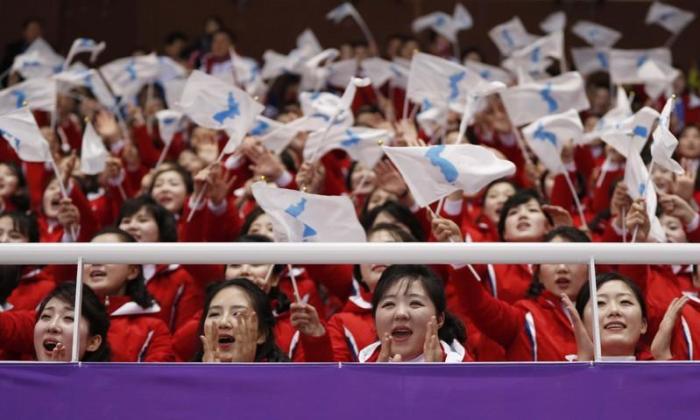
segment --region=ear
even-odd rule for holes
[[[102,343],[103,339],[101,335],[94,335],[88,339],[87,345],[86,347],[86,351],[91,352],[95,351],[99,348]]]
[[[258,338],[257,339],[256,344],[259,345],[263,344],[266,340],[267,338],[267,333],[263,332],[259,332],[258,334]]]
[[[641,333],[642,335],[646,333],[648,328],[648,324],[646,319],[644,319],[642,320],[641,329]]]
[[[129,270],[127,276],[127,280],[133,280],[138,276],[139,272],[139,266],[137,265],[129,265]]]
[[[274,273],[273,272],[270,276],[269,280],[270,284],[270,287],[277,287],[279,283],[279,275]]]
[[[437,323],[438,331],[444,325],[445,319],[445,313],[443,313],[436,317],[437,319]]]

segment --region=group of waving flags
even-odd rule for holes
[[[230,78],[215,77],[196,70],[190,73],[171,59],[153,54],[122,58],[97,68],[71,62],[78,54],[88,54],[92,64],[107,45],[88,38],[75,39],[65,60],[41,38],[15,60],[12,70],[20,73],[25,80],[0,92],[0,133],[24,161],[50,161],[54,160],[30,110],[56,112],[56,95],[69,92],[70,85],[88,88],[102,106],[120,116],[120,107],[131,101],[146,86],[157,82],[163,86],[168,108],[157,114],[159,133],[166,147],[188,120],[197,125],[226,132],[229,139],[220,156],[234,153],[246,135],[254,135],[270,150],[278,154],[301,132],[309,132],[303,159],[313,163],[329,151],[339,149],[371,169],[386,155],[400,172],[419,206],[429,206],[457,190],[473,195],[493,180],[515,174],[515,164],[496,155],[490,148],[462,143],[466,128],[489,95],[499,95],[515,130],[547,169],[555,173],[567,173],[559,154],[566,143],[583,144],[599,137],[627,158],[626,180],[633,197],[645,196],[650,214],[655,220],[656,197],[639,151],[652,133],[652,164],[680,173],[683,169],[671,158],[678,142],[668,128],[673,105],[670,89],[678,70],[671,68],[671,53],[667,47],[643,50],[624,50],[612,48],[623,34],[593,22],[579,21],[570,30],[591,46],[571,50],[577,71],[567,71],[564,37],[566,14],[557,11],[539,24],[545,36],[530,34],[517,16],[494,27],[488,34],[504,57],[501,67],[468,61],[463,64],[424,53],[416,53],[410,61],[401,59],[336,60],[340,53],[335,49],[324,49],[311,30],[305,30],[296,40],[296,48],[287,54],[267,50],[262,69],[253,60],[230,53],[236,64]],[[323,196],[301,191],[277,189],[259,181],[251,188],[257,202],[274,220],[276,237],[286,241],[365,241],[365,235],[349,198]],[[370,86],[378,89],[386,84],[406,90],[406,98],[417,108],[416,120],[428,135],[445,129],[448,111],[462,116],[457,143],[409,147],[392,146],[393,132],[355,126],[351,105],[357,89]],[[593,133],[584,134],[579,112],[589,108],[583,76],[596,71],[608,71],[614,84],[643,84],[651,97],[670,97],[661,114],[647,107],[633,114],[625,90],[618,87],[616,106],[603,117]],[[264,108],[256,95],[267,81],[287,72],[301,75],[301,118],[285,124],[262,116]],[[451,15],[440,11],[416,18],[411,28],[417,32],[430,28],[457,46],[457,32],[473,27],[472,16],[460,3]],[[101,173],[109,154],[96,130],[87,122],[81,150],[81,170],[88,175]],[[694,14],[656,1],[651,7],[645,22],[660,25],[676,36],[695,18]],[[371,43],[375,40],[358,11],[348,2],[328,12],[328,19],[336,23],[348,17],[354,20]],[[556,60],[563,72],[553,78],[545,70]],[[323,90],[329,85],[345,88],[341,96]]]

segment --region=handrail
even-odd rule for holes
[[[84,263],[119,263],[142,264],[148,263],[169,264],[216,264],[229,263],[328,264],[380,263],[404,264],[529,263],[587,263],[593,258],[597,264],[682,264],[695,263],[700,260],[700,244],[558,243],[108,243],[39,243],[35,244],[0,244],[0,264],[74,264],[82,257]]]

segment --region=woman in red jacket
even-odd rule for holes
[[[36,321],[33,334],[34,350],[37,361],[60,361],[67,362],[71,360],[73,342],[74,304],[75,300],[76,284],[72,282],[67,282],[59,285],[43,300],[37,311]],[[110,320],[102,304],[94,292],[88,287],[84,287],[82,297],[78,345],[79,343],[78,357],[80,361],[92,362],[109,361],[110,351],[107,336],[110,325]]]
[[[268,299],[260,288],[245,278],[237,278],[212,285],[208,291],[203,316],[200,322],[199,331],[202,347],[195,360],[212,363],[231,362],[284,362],[289,360],[276,345],[274,331],[275,319]]]
[[[565,311],[561,299],[563,293],[574,301],[587,280],[588,271],[586,264],[542,264],[535,267],[529,290],[529,297],[511,304],[491,296],[466,267],[453,271],[450,279],[456,287],[465,314],[474,324],[479,331],[503,346],[506,359],[514,361],[555,361],[574,360],[576,353],[575,337],[569,314]],[[587,236],[580,231],[570,227],[560,227],[551,231],[544,239],[549,242],[590,242]],[[436,235],[444,241],[449,235],[437,228]],[[457,226],[452,226],[452,236],[458,235]],[[488,356],[480,356],[489,360]]]
[[[34,266],[8,265],[1,265],[0,270],[0,312],[12,309],[17,310],[34,310],[42,300],[55,286],[55,282],[53,278],[45,269]],[[0,243],[17,243],[38,242],[39,234],[36,220],[31,216],[18,212],[0,213]]]
[[[145,264],[143,270],[147,289],[156,300],[161,308],[159,316],[173,332],[179,328],[201,310],[203,298],[203,288],[198,286],[190,274],[182,267],[176,264],[170,265],[161,265]],[[139,242],[177,242],[176,222],[172,214],[165,208],[157,203],[150,196],[142,196],[134,199],[127,200],[121,208],[116,224],[121,229],[127,232]],[[200,284],[206,283],[212,279],[200,279]]]
[[[105,303],[112,322],[108,337],[112,351],[112,361],[129,362],[166,362],[175,360],[169,330],[159,316],[161,309],[149,293],[145,285],[141,265],[115,264],[85,264],[83,272],[83,280]],[[127,232],[114,228],[107,228],[93,238],[92,243],[131,243],[136,242]]]
[[[371,308],[372,294],[387,265],[377,264],[362,264],[354,266],[353,292],[341,311],[333,315],[324,327],[311,304],[292,304],[292,324],[302,333],[300,342],[307,362],[357,362],[359,350],[371,344],[377,340]],[[377,224],[367,232],[367,242],[416,242],[414,238],[404,230],[394,225],[386,224]]]
[[[466,342],[466,332],[463,324],[446,310],[446,300],[441,280],[426,266],[418,265],[392,265],[384,271],[375,289],[372,300],[372,313],[379,340],[361,350],[359,354],[359,362],[459,362],[471,360],[462,344]]]

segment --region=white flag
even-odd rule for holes
[[[416,120],[421,129],[429,136],[431,137],[447,124],[447,119],[449,112],[448,107],[443,103],[437,103],[433,104],[427,97],[420,104],[421,108],[420,112],[416,115]]]
[[[332,61],[340,55],[338,49],[326,49],[313,56],[308,59],[303,60],[298,70],[302,77],[300,85],[300,90],[309,90],[318,91],[326,87],[331,71],[329,67]],[[358,63],[351,64],[356,68]],[[345,85],[340,82],[341,86]],[[344,64],[347,64],[347,60]]]
[[[434,12],[415,19],[412,24],[412,28],[414,32],[419,32],[425,29],[429,28],[441,35],[454,44],[456,40],[458,30],[452,17],[446,13],[442,12]]]
[[[332,86],[340,88],[344,87],[357,75],[358,69],[358,64],[356,59],[349,59],[335,62],[327,66],[327,83]]]
[[[157,112],[155,115],[158,122],[158,126],[160,138],[166,145],[170,144],[174,136],[181,128],[181,120],[184,115],[178,111],[169,109],[165,109]]]
[[[457,190],[463,190],[466,195],[475,194],[492,181],[503,177],[512,176],[515,172],[515,165],[510,161],[498,158],[492,151],[484,147],[468,144],[444,145],[425,147],[384,147],[385,152],[399,170],[419,206],[424,207]]]
[[[391,70],[393,74],[392,81],[392,86],[401,88],[405,90],[407,88],[410,71],[410,61],[399,57],[395,57],[392,62]]]
[[[553,13],[549,15],[540,23],[540,27],[543,31],[547,33],[551,33],[564,30],[566,26],[566,22],[567,18],[565,13],[563,11],[559,11]]]
[[[364,87],[369,86],[370,80],[352,77],[341,97],[330,93],[322,92],[309,93],[303,91],[300,95],[300,101],[305,118],[308,117],[300,126],[309,131],[315,131],[333,125],[348,127],[353,125],[354,119],[351,108],[352,103],[354,99],[357,87]]]
[[[639,153],[632,153],[627,158],[626,162],[624,180],[625,184],[628,188],[628,194],[633,199],[642,198],[646,198],[646,208],[650,223],[650,229],[649,236],[658,242],[666,242],[666,237],[665,232],[656,214],[657,202],[657,196],[656,191],[649,179],[649,174],[645,165]]]
[[[473,25],[473,19],[471,15],[467,9],[460,3],[456,3],[455,6],[452,17],[454,26],[458,30],[465,30],[470,29]]]
[[[595,47],[611,47],[620,39],[622,35],[620,32],[596,23],[580,20],[572,28],[572,32],[591,45]]]
[[[157,58],[159,65],[159,72],[158,79],[161,83],[169,81],[175,79],[185,79],[187,76],[187,71],[184,66],[183,66],[171,58],[166,56],[158,56]]]
[[[602,117],[598,121],[595,127],[591,132],[585,133],[581,139],[577,144],[587,144],[603,135],[621,130],[623,122],[632,116],[631,105],[625,89],[618,85],[615,106],[611,109]]]
[[[172,108],[176,107],[181,97],[185,87],[187,79],[172,79],[161,83],[164,89],[165,99],[168,107]]]
[[[651,132],[652,127],[657,120],[659,115],[657,111],[648,107],[644,107],[635,114],[619,123],[612,129],[606,131],[600,137],[604,142],[611,146],[622,155],[626,157],[635,154],[640,154]]]
[[[373,86],[378,89],[395,76],[394,68],[391,67],[395,65],[391,62],[380,58],[373,57],[362,60],[360,66],[365,76],[369,78]]]
[[[104,145],[103,139],[99,136],[90,122],[88,121],[86,125],[82,140],[80,159],[80,168],[82,173],[89,175],[96,175],[102,173],[106,166],[106,160],[109,155],[108,151]]]
[[[496,26],[489,31],[489,35],[492,41],[495,43],[502,55],[509,56],[512,52],[533,42],[535,37],[527,33],[527,32],[521,20],[516,16],[510,20]]]
[[[358,220],[354,206],[349,198],[344,196],[328,196],[311,194],[293,190],[271,187],[262,182],[257,182],[252,185],[253,195],[257,203],[273,221],[273,230],[276,242],[366,242],[365,232]]]
[[[94,62],[100,53],[104,50],[106,46],[105,42],[98,43],[94,40],[89,38],[77,38],[73,42],[65,61],[64,68],[68,68],[67,67],[75,56],[79,54],[87,52],[90,53],[90,62]]]
[[[605,48],[583,47],[585,48],[572,48],[571,51],[575,67],[582,75],[587,76],[593,73],[601,71],[606,72],[610,72],[610,64],[609,49]]]
[[[34,162],[46,162],[49,158],[49,146],[47,141],[43,137],[31,111],[26,106],[8,113],[0,115],[0,136],[6,140],[23,161]]]
[[[551,57],[559,60],[563,57],[564,51],[564,44],[563,42],[564,36],[562,31],[557,31],[538,39],[534,42],[513,52],[511,58],[515,66],[525,70],[529,73],[535,73],[544,71],[549,66],[550,62],[546,58]]]
[[[580,111],[588,109],[590,105],[585,91],[583,79],[578,72],[568,72],[556,77],[540,81],[527,83],[506,89],[500,92],[506,110],[513,124],[519,126],[533,121],[541,117],[558,113],[570,109]]]
[[[674,97],[668,99],[661,113],[659,123],[653,133],[653,141],[651,145],[651,151],[652,161],[663,168],[679,175],[685,173],[680,164],[673,159],[673,153],[678,145],[678,141],[669,129],[670,119],[674,104]]]
[[[56,53],[49,43],[42,38],[37,38],[24,52],[25,54],[36,53],[49,65],[53,68],[53,73],[57,73],[61,71],[65,59],[60,55]]]
[[[315,158],[320,158],[329,151],[338,149],[345,150],[352,159],[361,162],[366,168],[373,168],[382,157],[384,153],[382,146],[388,143],[391,137],[389,131],[360,127],[343,128],[341,127],[333,127],[324,138],[324,132],[317,132],[310,134],[305,144],[304,151],[304,161],[311,161]]]
[[[229,140],[225,148],[225,153],[232,153],[255,122],[255,118],[264,110],[264,106],[256,101],[244,91],[200,71],[194,70],[188,79],[178,105],[178,110],[182,111],[195,123],[204,127],[219,130],[225,130],[229,135]]]
[[[56,84],[54,80],[50,78],[33,78],[0,91],[0,113],[5,113],[26,106],[33,110],[40,110],[48,112],[54,112],[56,105]]]
[[[507,85],[513,82],[512,74],[499,67],[490,65],[480,62],[469,60],[464,60],[464,66],[478,74],[483,79],[490,82],[495,81],[501,82]]]
[[[155,81],[158,77],[160,73],[160,65],[156,53],[147,55],[122,58],[111,62],[101,67],[100,70],[105,78],[112,88],[117,96],[133,96],[137,94],[144,85]]]
[[[613,83],[618,84],[629,84],[644,83],[645,81],[640,74],[640,70],[645,63],[651,59],[655,61],[671,65],[671,51],[665,47],[645,50],[626,50],[614,49],[610,51],[610,73]]]
[[[673,93],[673,82],[682,74],[679,70],[674,68],[669,65],[662,62],[656,61],[653,58],[648,60],[639,68],[638,73],[640,79],[644,81],[646,94],[653,100],[657,100],[663,93],[669,98]]]
[[[341,22],[344,18],[349,17],[354,18],[359,15],[357,11],[353,5],[349,2],[345,2],[328,12],[326,16],[327,19],[332,21],[337,24]]]
[[[43,56],[37,51],[31,51],[15,56],[11,70],[14,72],[18,72],[24,79],[28,79],[42,77],[49,77],[54,74],[57,68],[55,63],[51,63],[50,60]]]
[[[676,7],[656,1],[651,5],[646,18],[646,24],[657,24],[663,27],[670,32],[676,34],[680,33],[689,23],[695,19],[696,14]]]
[[[522,131],[525,139],[532,150],[547,169],[554,174],[561,173],[565,170],[561,159],[561,151],[568,141],[576,141],[583,135],[583,126],[577,111],[572,109],[562,113],[543,117],[527,126]]]
[[[418,103],[422,103],[424,99],[428,99],[434,104],[439,106],[451,104],[464,104],[466,100],[466,95],[468,91],[478,85],[482,79],[477,74],[458,64],[435,56],[423,53],[416,53],[413,57],[411,64],[409,79],[406,93],[411,100]]]

